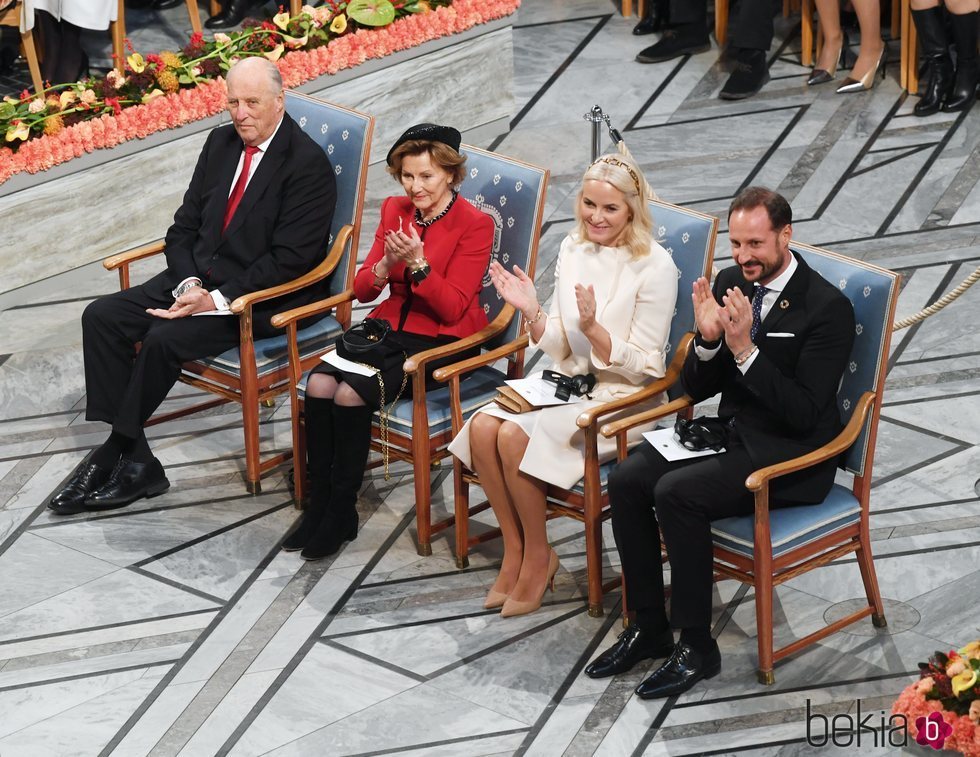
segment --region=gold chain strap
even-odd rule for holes
[[[389,465],[389,414],[403,393],[408,383],[407,374],[403,372],[402,382],[397,394],[386,410],[385,388],[381,370],[365,363],[358,363],[363,366],[375,370],[379,385],[380,408],[379,413],[379,434],[382,451],[385,481],[390,480]],[[407,360],[407,354],[403,353],[404,359]]]

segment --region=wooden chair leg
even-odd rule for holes
[[[39,95],[43,93],[45,89],[39,67],[39,61],[31,30],[21,33],[21,40],[24,56],[27,61],[30,74],[35,93]]]
[[[469,564],[468,557],[469,535],[468,525],[469,515],[469,484],[462,478],[462,464],[459,459],[453,457],[454,491],[455,533],[456,559],[456,564],[459,569],[466,569]]]
[[[727,38],[728,16],[729,9],[728,4],[728,0],[716,0],[715,5],[715,36],[719,47],[723,47]]]
[[[302,7],[303,3],[302,0],[290,0],[289,5],[290,16],[294,17],[298,16],[301,12]]]
[[[863,581],[868,602],[874,609],[872,616],[872,622],[875,627],[882,628],[887,626],[882,599],[880,593],[870,545],[870,536],[862,533],[861,540],[861,546],[855,554]]]
[[[899,36],[901,28],[901,0],[892,0],[891,7],[890,33],[892,39],[897,39]]]
[[[603,596],[602,579],[602,546],[601,519],[595,514],[586,512],[585,531],[588,590],[588,616],[593,617],[601,617],[604,613],[602,601]]]
[[[210,0],[209,5],[209,12],[212,17],[217,15],[220,13],[221,7],[218,0]]]
[[[126,35],[125,16],[125,7],[124,0],[118,0],[117,7],[117,20],[110,23],[110,33],[112,41],[113,57],[113,61],[114,67],[121,76],[125,71],[125,39]]]
[[[415,503],[418,541],[417,553],[421,556],[428,556],[432,555],[431,538],[431,471],[429,463],[428,436],[421,440],[426,446],[422,455],[417,451],[413,452],[414,470]],[[415,446],[418,434],[413,436],[413,446]]]
[[[759,667],[757,673],[758,681],[765,685],[772,685],[775,681],[774,677],[773,644],[772,597],[773,588],[771,570],[765,570],[761,572],[757,571],[754,578],[757,624]]]
[[[254,389],[251,393],[243,387],[242,396],[242,408],[246,461],[246,489],[251,494],[256,495],[261,493],[261,476],[259,446],[259,425],[258,404],[254,396]]]
[[[911,14],[910,0],[901,0],[901,42],[900,65],[900,85],[911,94],[916,94],[918,90],[918,73],[917,58],[918,52],[917,35]]]
[[[186,4],[193,32],[198,33],[202,33],[202,27],[197,0],[186,0]]]
[[[622,15],[625,19],[631,16],[633,11],[632,8],[632,0],[622,0]]]
[[[294,414],[292,427],[293,443],[294,497],[297,507],[305,508],[304,500],[306,496],[307,464],[305,429],[305,423],[301,409]]]
[[[803,0],[801,15],[801,64],[805,67],[813,67],[814,28],[813,13],[813,0]]]

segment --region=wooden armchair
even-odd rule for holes
[[[815,247],[793,242],[790,247],[827,280],[837,284],[854,306],[857,336],[837,396],[845,427],[838,437],[813,453],[753,472],[745,482],[755,499],[755,515],[725,518],[712,522],[715,573],[754,586],[759,659],[758,678],[762,684],[774,683],[773,663],[871,614],[874,626],[884,627],[885,619],[871,551],[869,532],[869,502],[872,466],[892,326],[900,279],[895,273]],[[775,651],[773,647],[772,596],[774,586],[854,552],[865,587],[867,606]],[[854,477],[851,489],[836,483],[826,500],[819,504],[769,510],[769,481],[826,460],[840,457],[840,467]],[[690,398],[684,396],[662,408],[602,427],[601,433],[623,439],[628,428],[692,406]]]
[[[340,294],[351,293],[374,117],[287,90],[286,110],[302,129],[327,152],[334,168],[337,185],[337,200],[329,239],[330,249],[325,259],[309,273],[280,286],[243,295],[230,304],[232,311],[240,317],[240,345],[217,356],[184,364],[180,380],[217,396],[195,406],[152,417],[146,425],[153,425],[233,401],[242,405],[245,440],[247,490],[254,494],[261,492],[261,475],[291,457],[291,451],[279,453],[264,461],[260,460],[258,406],[290,390],[289,354],[305,369],[311,367],[350,323],[350,300]],[[309,325],[291,321],[288,334],[255,340],[252,331],[252,309],[256,304],[311,286],[321,287],[331,297],[316,313],[334,312]],[[122,289],[130,287],[129,264],[164,251],[162,240],[104,260],[106,269],[118,271]]]
[[[584,430],[586,445],[584,476],[570,491],[550,485],[547,492],[549,514],[571,517],[585,524],[589,615],[602,616],[602,523],[610,515],[606,486],[608,474],[616,460],[598,464],[597,436],[600,419],[646,401],[662,392],[674,393],[684,356],[694,328],[693,305],[689,293],[696,278],[710,274],[719,219],[658,200],[649,202],[657,239],[671,254],[678,269],[679,294],[669,336],[668,353],[673,353],[666,375],[630,397],[610,402],[582,413],[576,422]],[[454,459],[454,480],[457,566],[461,568],[468,566],[468,547],[499,535],[499,530],[493,529],[473,537],[469,537],[469,516],[487,510],[487,501],[471,507],[469,503],[469,485],[480,483],[477,474],[464,468],[459,459]],[[522,334],[520,338],[480,357],[438,370],[434,375],[441,380],[448,380],[453,401],[453,434],[457,433],[471,412],[460,398],[459,388],[462,377],[493,360],[522,352],[528,345],[527,334]],[[625,436],[621,453],[625,457]]]
[[[38,55],[32,29],[20,32],[22,53],[27,61],[32,83],[36,95],[44,92],[44,86],[40,71]],[[0,26],[6,26],[23,28],[22,17],[24,10],[23,0],[18,0],[0,12]]]

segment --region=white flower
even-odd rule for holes
[[[967,668],[964,662],[960,657],[949,664],[946,669],[947,676],[951,678],[963,672]]]
[[[920,680],[916,685],[918,693],[922,694],[926,694],[933,688],[935,684],[934,680],[930,675]]]
[[[231,40],[230,36],[226,34],[221,32],[214,33],[214,41],[221,45],[225,45],[230,44]]]
[[[29,103],[28,109],[31,114],[36,114],[41,112],[45,110],[46,104],[44,100],[40,99],[34,99]]]

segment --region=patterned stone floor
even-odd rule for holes
[[[480,606],[501,554],[492,542],[477,548],[466,571],[456,571],[447,539],[437,539],[431,558],[415,555],[412,482],[404,467],[388,482],[372,476],[360,495],[361,534],[330,562],[309,564],[276,548],[295,513],[281,473],[267,480],[262,496],[246,497],[240,479],[243,457],[238,415],[228,408],[152,429],[151,443],[174,485],[166,495],[116,512],[52,519],[44,501],[105,430],[84,420],[78,316],[87,301],[115,284],[92,265],[47,284],[32,301],[2,311],[0,328],[0,753],[5,757],[88,755],[568,755],[819,754],[827,749],[807,746],[806,707],[829,716],[872,712],[874,724],[931,650],[959,645],[978,635],[980,582],[980,448],[979,286],[937,316],[895,335],[872,496],[874,552],[890,624],[883,632],[861,623],[778,665],[772,688],[756,684],[753,595],[726,582],[717,584],[714,630],[724,653],[724,672],[675,701],[644,703],[631,695],[646,666],[611,681],[590,681],[580,670],[619,630],[618,594],[609,595],[602,619],[585,614],[583,542],[576,524],[551,522],[551,536],[562,559],[556,594],[536,614],[504,621]],[[798,61],[798,23],[782,20],[770,57],[773,80],[756,98],[736,104],[715,99],[725,77],[716,51],[648,67],[631,62],[642,41],[607,2],[525,0],[515,33],[517,113],[496,149],[552,168],[538,280],[547,291],[559,242],[571,223],[572,193],[588,160],[590,136],[581,115],[597,102],[606,109],[664,198],[723,216],[729,199],[743,186],[760,182],[781,190],[794,204],[796,237],[901,271],[900,316],[910,315],[952,287],[978,264],[980,111],[917,119],[890,66],[888,80],[869,93],[838,97],[830,87],[807,88]],[[777,640],[801,635],[861,592],[857,568],[847,559],[776,590]],[[288,444],[288,407],[262,411],[265,448]],[[864,732],[861,744],[837,750],[840,754],[896,754]],[[437,510],[451,501],[451,483],[443,472],[433,484]],[[176,407],[193,399],[186,389],[176,389],[166,404]],[[716,248],[719,266],[731,263],[724,232]],[[607,532],[607,561],[613,570],[618,559]]]

